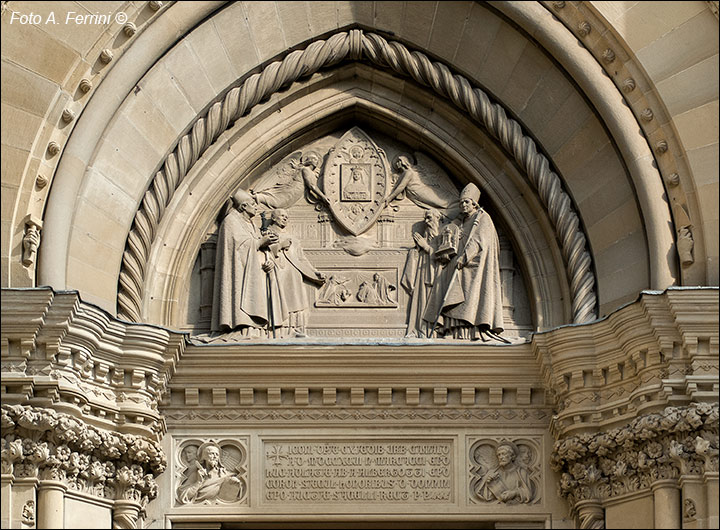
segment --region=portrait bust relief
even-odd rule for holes
[[[483,440],[475,443],[470,450],[470,497],[475,503],[531,504],[539,502],[539,468],[537,464],[538,452],[533,443],[524,440],[512,441],[504,439],[499,441]]]
[[[246,496],[247,490],[245,461],[247,453],[240,443],[232,442],[218,443],[212,440],[207,442],[192,441],[183,445],[179,452],[180,472],[178,477],[177,500],[179,504],[202,504],[233,503],[242,501]]]

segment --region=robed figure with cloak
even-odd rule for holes
[[[459,339],[504,340],[498,336],[503,330],[503,314],[499,259],[500,253],[498,236],[491,218],[478,204],[480,190],[471,182],[462,190],[460,198],[460,216],[453,221],[459,234],[456,253],[439,274],[431,292],[423,319],[432,327],[439,326],[444,334]]]
[[[270,268],[265,263],[263,251],[268,245],[277,241],[277,234],[262,235],[252,221],[257,212],[256,202],[249,193],[239,189],[232,198],[232,207],[221,222],[217,238],[213,307],[211,329],[214,334],[232,332],[242,338],[262,337],[269,318],[266,284],[266,273]]]
[[[285,232],[289,219],[288,212],[284,209],[272,210],[270,223],[264,232],[268,234],[275,234],[278,242],[269,244],[266,259],[274,263],[269,275],[272,318],[270,323],[280,330],[279,337],[305,337],[307,314],[310,303],[303,279],[307,279],[317,284],[323,284],[326,280],[325,275],[315,269],[306,257],[299,242]]]
[[[416,232],[412,235],[417,246],[409,250],[404,269],[401,283],[410,295],[410,303],[408,324],[405,337],[429,338],[434,336],[429,324],[423,319],[429,296],[440,268],[440,263],[435,255],[439,242],[440,235],[439,233],[441,214],[437,209],[427,209],[424,216],[425,224],[422,233]]]

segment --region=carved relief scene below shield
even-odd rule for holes
[[[510,241],[479,186],[459,180],[430,155],[380,133],[353,126],[318,139],[247,174],[219,213],[199,253],[189,290],[188,327],[200,342],[312,337],[337,339],[342,337],[482,340],[502,344],[506,338],[527,336],[533,325],[523,276]]]
[[[315,307],[397,307],[397,270],[364,270],[358,271],[332,270],[326,272],[327,279],[324,285],[318,290]]]

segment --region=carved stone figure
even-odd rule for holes
[[[313,202],[318,199],[327,204],[329,200],[317,185],[318,178],[320,171],[322,158],[316,151],[309,151],[298,159],[296,155],[278,169],[273,182],[269,187],[251,192],[257,202],[270,208],[288,208],[295,204],[304,194],[307,189],[311,196],[309,201]]]
[[[271,214],[270,223],[264,233],[274,236],[274,242],[270,243],[266,255],[269,281],[272,317],[271,324],[281,331],[274,336],[287,337],[305,337],[306,315],[310,304],[302,278],[321,284],[325,282],[325,275],[315,269],[305,256],[301,244],[285,232],[289,219],[288,211],[276,208]]]
[[[336,306],[340,306],[352,296],[352,293],[345,286],[350,280],[339,275],[335,274],[330,274],[323,286],[318,293],[316,305],[319,306],[325,305]]]
[[[22,523],[30,527],[34,527],[35,523],[35,503],[33,500],[29,500],[23,505],[22,512]]]
[[[517,446],[511,442],[502,442],[497,447],[495,452],[498,463],[487,470],[475,487],[475,494],[482,500],[491,502],[496,501],[509,504],[527,503],[533,500],[535,494],[533,485],[527,469],[518,459],[519,452]]]
[[[440,241],[440,220],[442,215],[438,210],[430,209],[425,212],[424,219],[424,226],[421,232],[414,232],[413,236],[416,246],[409,251],[406,261],[401,283],[411,296],[406,337],[429,338],[435,336],[428,323],[423,319],[429,295],[440,268],[440,264],[435,255]]]
[[[694,264],[694,248],[693,225],[685,207],[679,204],[675,204],[673,208],[677,230],[677,251],[682,266],[688,266]]]
[[[444,335],[460,339],[504,340],[497,335],[503,331],[503,314],[499,259],[499,242],[497,233],[490,216],[478,206],[480,191],[472,182],[463,189],[460,203],[461,215],[452,222],[460,229],[457,253],[439,273],[431,291],[423,318],[434,330],[436,325],[440,325]]]
[[[695,518],[697,511],[694,501],[692,499],[686,498],[683,504],[683,517],[687,520],[691,520]]]
[[[226,205],[229,211],[222,221],[219,230],[216,251],[216,262],[214,284],[213,310],[211,330],[216,333],[226,333],[233,332],[243,338],[261,337],[268,322],[268,302],[266,286],[266,272],[273,266],[263,261],[263,250],[271,243],[277,242],[278,236],[273,233],[262,235],[252,221],[257,212],[257,206],[252,196],[243,190],[238,190],[233,196],[230,204]]]
[[[232,502],[242,499],[245,494],[245,482],[237,475],[237,471],[229,472],[221,461],[221,449],[215,442],[206,442],[199,447],[197,460],[187,468],[191,471],[187,478],[178,488],[178,497],[181,503],[202,503],[209,504],[215,501]]]
[[[386,278],[379,273],[374,273],[371,281],[363,281],[360,285],[356,296],[359,301],[366,305],[373,306],[387,306],[396,304],[396,301],[391,297],[391,292],[396,290],[396,287],[388,282]]]
[[[26,230],[22,241],[23,243],[23,256],[22,263],[27,267],[31,266],[35,261],[37,250],[40,244],[40,233],[41,223],[35,222],[29,219],[26,223]]]
[[[692,234],[691,226],[683,226],[678,230],[677,243],[677,248],[681,263],[684,267],[694,263],[693,248],[694,250],[694,240]]]
[[[458,211],[458,192],[443,170],[428,157],[416,151],[415,157],[418,162],[414,165],[409,154],[398,155],[393,161],[392,167],[398,174],[398,178],[391,192],[385,199],[384,203],[387,205],[405,191],[408,198],[423,208],[434,208],[440,210],[448,217],[454,217]]]

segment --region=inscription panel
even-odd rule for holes
[[[454,449],[452,440],[436,440],[368,439],[362,440],[320,441],[312,440],[276,440],[264,442],[263,485],[262,497],[264,502],[281,504],[313,502],[318,503],[426,503],[433,504],[454,502]]]

